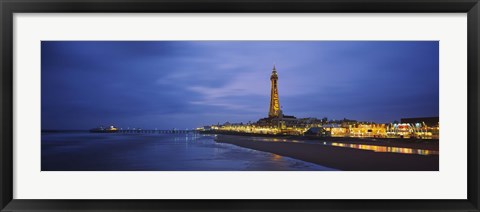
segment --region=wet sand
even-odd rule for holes
[[[391,153],[377,152],[332,146],[312,143],[277,142],[252,140],[252,137],[228,135],[218,135],[216,139],[217,142],[233,144],[242,147],[276,154],[304,161],[309,162],[336,169],[350,171],[439,171],[439,155],[422,155]],[[414,148],[419,145],[415,143],[410,144],[402,142],[399,146],[406,147],[410,147]],[[375,142],[375,146],[381,144],[388,145],[385,142]],[[438,149],[438,142],[435,148],[435,144],[430,145],[432,149]],[[372,140],[366,140],[366,144],[370,144]],[[355,143],[363,143],[360,141],[355,139]],[[419,146],[427,146],[427,144],[422,144]]]

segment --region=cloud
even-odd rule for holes
[[[58,128],[83,129],[113,121],[128,126],[167,128],[190,128],[211,122],[239,121],[254,120],[265,116],[268,111],[270,88],[270,76],[272,67],[275,62],[279,76],[280,103],[286,113],[299,117],[310,116],[319,116],[373,119],[380,122],[398,119],[398,115],[438,115],[438,42],[366,42],[346,41],[342,42],[324,41],[155,41],[148,42],[128,41],[59,41],[55,42],[45,41],[42,46],[42,128]]]

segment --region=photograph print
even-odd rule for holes
[[[439,105],[439,41],[41,41],[41,171],[439,171],[439,142],[440,138]]]

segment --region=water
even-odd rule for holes
[[[187,134],[108,134],[82,132],[68,133],[63,131],[54,133],[42,133],[41,156],[42,171],[325,171],[334,169],[278,155],[244,148],[229,144],[215,142],[213,135]]]

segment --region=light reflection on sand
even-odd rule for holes
[[[429,155],[438,155],[438,152],[439,151],[408,148],[399,147],[379,146],[375,145],[357,144],[349,144],[333,142],[329,145],[334,146],[350,148],[365,150],[368,150],[376,152],[386,152],[395,153],[408,154]],[[328,143],[323,143],[328,146]]]
[[[321,142],[320,144],[331,146],[359,149],[360,150],[365,150],[377,152],[384,152],[395,153],[406,154],[429,155],[439,155],[439,152],[434,150],[430,150],[410,148],[401,147],[387,146],[378,145],[362,144],[357,144],[337,142]],[[258,137],[252,137],[253,141],[276,142],[282,142],[305,143],[319,143],[315,141],[303,141],[285,138],[280,138]]]

